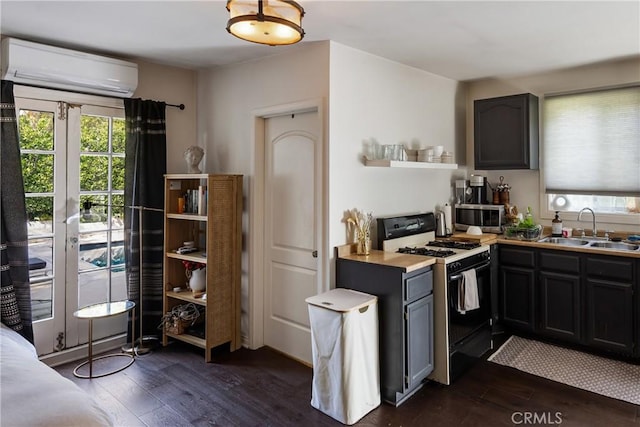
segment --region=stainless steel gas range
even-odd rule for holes
[[[422,256],[435,257],[433,290],[434,302],[434,369],[429,378],[443,384],[450,384],[492,347],[491,320],[491,258],[488,246],[476,243],[464,242],[447,239],[435,239],[435,218],[433,213],[418,214],[377,219],[378,235],[378,248],[387,252],[398,252]],[[477,309],[465,310],[461,304],[461,298],[465,288],[462,279],[470,270],[475,270],[475,277],[477,288]]]

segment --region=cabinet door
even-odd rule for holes
[[[635,357],[640,358],[640,259],[638,259],[636,263],[636,272],[637,272],[635,280],[634,291],[633,293],[635,297],[635,314],[636,322],[634,344],[635,342]]]
[[[411,390],[432,372],[433,366],[433,295],[429,295],[406,306],[406,354],[407,358],[406,367],[406,390]]]
[[[632,284],[593,279],[587,279],[587,344],[597,347],[631,355],[633,351],[633,299]]]
[[[539,305],[540,325],[539,332],[545,335],[560,338],[566,341],[579,342],[581,338],[581,314],[580,277],[572,275],[550,272],[541,272],[539,276]]]
[[[502,319],[505,325],[525,331],[533,331],[535,323],[535,296],[534,292],[535,278],[535,270],[529,269],[506,266],[502,266],[500,270],[501,309]]]
[[[474,149],[475,169],[485,170],[500,169],[538,169],[538,98],[530,94],[515,95],[474,101]]]

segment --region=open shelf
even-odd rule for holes
[[[192,293],[188,289],[182,292],[178,292],[168,291],[166,293],[166,297],[181,300],[187,302],[193,303],[197,305],[206,306],[206,300],[203,300],[201,297],[199,298],[194,297]]]
[[[172,258],[189,261],[202,263],[205,264],[207,263],[207,259],[204,252],[195,252],[187,254],[180,254],[173,252],[167,252],[166,255],[168,258]]]
[[[207,221],[207,216],[200,215],[189,213],[181,213],[183,214],[175,213],[167,213],[167,218],[172,219],[194,220],[199,221]]]
[[[458,165],[455,163],[434,163],[411,161],[402,161],[380,160],[373,160],[365,159],[365,166],[374,167],[402,168],[436,169],[446,169],[450,170],[457,169]]]
[[[182,334],[176,334],[165,332],[166,336],[182,341],[186,342],[193,345],[206,350],[207,348],[206,341],[203,339],[186,333]]]

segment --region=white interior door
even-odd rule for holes
[[[302,361],[311,363],[311,343],[308,311],[305,299],[318,293],[318,249],[321,219],[321,146],[318,112],[282,115],[265,120],[265,264],[265,344]]]

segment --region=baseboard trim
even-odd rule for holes
[[[53,367],[67,363],[88,358],[88,344],[84,344],[82,345],[46,355],[40,357],[39,360],[51,367]],[[116,349],[120,350],[121,347],[127,343],[126,334],[122,334],[96,341],[93,344],[93,350],[94,354],[98,354]]]

